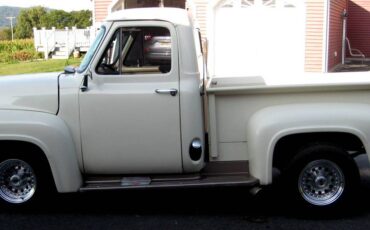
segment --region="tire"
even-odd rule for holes
[[[27,155],[18,153],[5,156],[0,156],[0,203],[7,207],[27,207],[39,202],[45,195],[55,191],[54,185],[52,187],[50,182],[51,175],[47,167],[35,155],[31,153]]]
[[[309,210],[313,209],[318,210],[333,210],[338,207],[347,205],[349,200],[359,187],[360,181],[359,171],[355,162],[344,150],[334,145],[326,144],[314,144],[303,149],[295,156],[286,172],[286,188],[288,188],[288,196],[293,199],[293,206]]]

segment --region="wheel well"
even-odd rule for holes
[[[21,141],[0,141],[0,156],[2,156],[6,155],[6,157],[11,157],[12,155],[11,151],[10,150],[14,151],[15,150],[26,150],[31,154],[32,154],[34,158],[38,160],[37,165],[39,165],[43,171],[49,175],[49,179],[51,184],[56,188],[52,173],[49,162],[43,150],[38,146],[32,143]]]
[[[348,153],[352,152],[357,153],[365,153],[364,146],[362,142],[358,137],[354,135],[349,133],[344,133],[328,132],[326,133],[313,133],[295,134],[286,136],[280,139],[277,143],[274,150],[273,161],[273,167],[281,170],[285,169],[287,165],[293,158],[298,151],[305,146],[316,142],[319,143],[330,143],[342,148]]]

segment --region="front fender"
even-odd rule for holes
[[[252,116],[247,125],[247,139],[248,141],[247,148],[250,155],[250,173],[261,181],[264,185],[272,183],[272,165],[275,146],[280,139],[288,135],[296,134],[322,132],[339,132],[352,134],[358,137],[364,145],[365,149],[369,149],[370,127],[370,106],[365,104],[337,103],[319,103],[315,104],[294,104],[269,107],[258,111]]]
[[[81,171],[79,168],[74,142],[64,121],[55,115],[44,113],[27,111],[5,110],[0,110],[0,141],[3,140],[19,141],[28,142],[38,146],[44,153],[49,163],[58,192],[73,192],[78,191],[82,184],[82,178]]]

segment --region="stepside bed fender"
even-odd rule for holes
[[[250,170],[251,174],[260,180],[261,184],[266,185],[272,183],[272,178],[273,156],[275,147],[279,140],[284,137],[290,135],[308,133],[336,132],[352,134],[359,138],[364,145],[365,150],[369,149],[370,127],[370,105],[364,104],[340,103],[318,103],[316,104],[294,104],[268,107],[260,110],[253,114],[247,124],[247,148],[250,158]]]

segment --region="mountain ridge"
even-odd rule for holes
[[[15,19],[13,19],[13,25],[17,24],[16,23],[16,19],[22,9],[25,9],[21,7],[5,6],[0,6],[0,15],[3,17],[0,17],[0,27],[10,27],[10,20],[5,17],[15,17]]]

